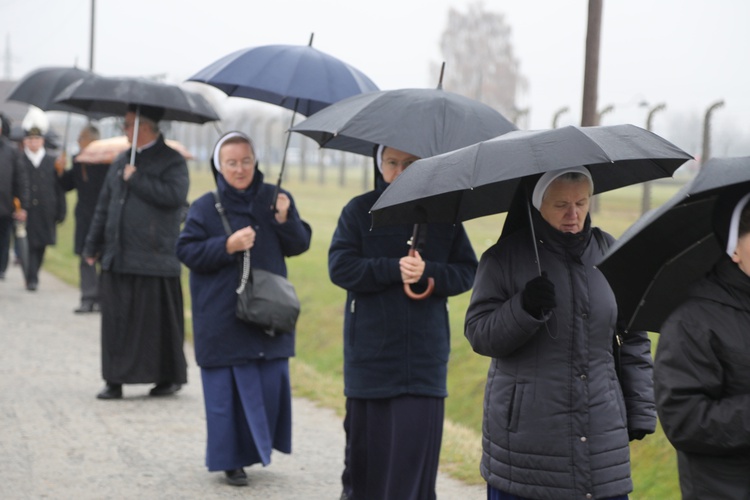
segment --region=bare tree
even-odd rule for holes
[[[449,10],[447,25],[442,35],[440,43],[441,51],[446,67],[442,86],[446,89],[480,101],[497,109],[507,116],[511,116],[518,111],[516,102],[517,94],[527,88],[527,80],[519,73],[519,61],[514,57],[511,39],[511,27],[506,23],[504,14],[485,11],[482,1],[469,5],[467,13],[462,13],[452,8]]]

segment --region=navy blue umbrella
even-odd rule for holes
[[[378,90],[377,86],[362,72],[342,61],[313,47],[311,38],[308,46],[288,45],[268,45],[242,49],[223,57],[191,76],[188,80],[209,84],[221,90],[229,96],[241,97],[274,104],[307,116],[317,112],[333,103],[356,94]]]
[[[290,128],[297,112],[309,116],[342,99],[365,92],[377,91],[378,87],[362,72],[342,61],[312,47],[313,35],[307,46],[289,45],[266,45],[239,50],[219,59],[190,77],[187,81],[196,81],[211,85],[221,90],[229,96],[247,98],[277,105],[293,111]],[[290,136],[287,136],[277,188],[277,196],[283,174]]]

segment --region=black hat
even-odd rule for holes
[[[161,120],[165,113],[165,109],[160,107],[145,105],[129,104],[127,108],[128,112],[136,112],[140,107],[140,116],[148,119],[156,123],[157,123]]]
[[[24,131],[24,137],[44,137],[44,135],[41,130],[40,127],[36,126],[32,126],[28,129]]]

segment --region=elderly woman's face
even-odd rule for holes
[[[383,149],[381,165],[383,178],[387,183],[391,183],[412,163],[418,160],[420,158],[414,155],[399,150],[388,147]]]
[[[750,233],[746,233],[746,234],[738,238],[737,246],[731,258],[746,275],[750,276]]]
[[[540,212],[543,218],[553,227],[561,232],[574,233],[580,232],[584,227],[586,216],[589,210],[590,192],[589,180],[585,178],[578,181],[571,181],[557,178],[547,188],[540,207]]]
[[[254,176],[255,168],[255,158],[252,149],[248,143],[240,142],[224,144],[219,151],[219,157],[221,173],[229,185],[239,190],[244,190],[251,184]]]

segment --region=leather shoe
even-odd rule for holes
[[[163,382],[156,385],[150,390],[149,395],[152,396],[166,396],[171,395],[177,392],[181,389],[181,384],[179,384],[168,382]]]
[[[77,309],[74,310],[74,313],[78,314],[95,312],[94,311],[94,303],[90,302],[82,302]]]
[[[246,486],[249,484],[247,476],[243,468],[238,469],[225,471],[226,479],[228,484],[235,486]]]
[[[107,383],[105,387],[98,393],[96,397],[103,400],[120,399],[122,398],[122,384],[117,384]]]

